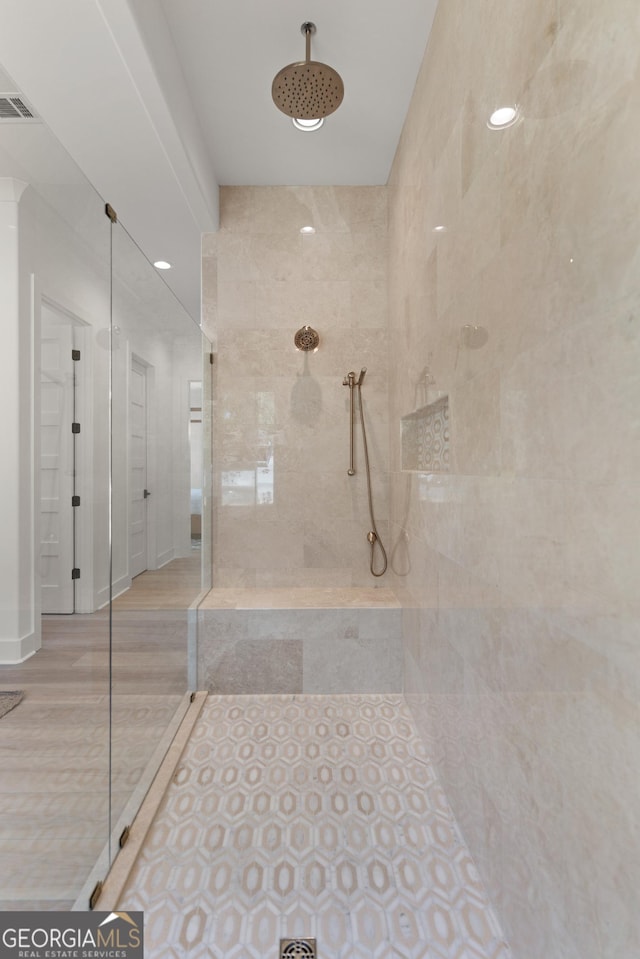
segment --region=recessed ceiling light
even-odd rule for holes
[[[171,264],[168,262],[163,260],[159,260],[154,262],[154,267],[161,270],[167,270],[171,268]]]
[[[433,232],[446,232],[446,226],[444,225],[438,225],[433,228]]]
[[[487,123],[489,129],[497,130],[506,128],[514,124],[518,118],[519,114],[517,106],[504,106],[493,111]]]
[[[324,124],[324,117],[313,119],[292,118],[292,122],[295,128],[304,132],[312,132],[319,129]]]
[[[315,228],[311,225],[306,225],[300,228],[300,233],[304,235],[308,235],[315,234]]]

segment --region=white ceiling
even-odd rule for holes
[[[435,11],[435,0],[373,0],[246,0],[232,3],[207,0],[160,0],[186,81],[220,183],[261,185],[338,184],[382,184],[386,182]],[[305,39],[299,28],[307,19],[316,24],[317,31],[311,39],[311,59],[327,63],[339,72],[345,84],[344,102],[317,133],[300,133],[274,105],[270,95],[273,77],[284,65],[305,59]]]
[[[321,184],[381,184],[386,182],[437,6],[437,0],[219,0],[41,0],[0,0],[0,63],[38,111],[151,260],[167,259],[174,265],[165,278],[194,317],[199,316],[200,234],[218,228],[218,184],[284,185]],[[308,19],[318,26],[311,42],[311,58],[326,62],[341,74],[345,87],[344,102],[317,133],[299,133],[271,101],[271,82],[277,71],[288,63],[304,59],[305,41],[299,26]]]

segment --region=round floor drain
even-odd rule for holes
[[[316,959],[316,940],[312,938],[304,938],[302,939],[284,939],[280,940],[280,959]]]

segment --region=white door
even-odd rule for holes
[[[130,382],[129,439],[130,477],[130,570],[132,578],[147,569],[147,410],[146,406],[147,396],[146,367],[132,357]]]
[[[74,613],[74,582],[72,575],[74,564],[74,525],[72,499],[74,492],[74,445],[75,435],[72,431],[74,405],[73,328],[69,320],[43,307],[41,333],[41,417],[40,421],[41,535],[40,557],[42,613]]]

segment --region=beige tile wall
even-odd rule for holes
[[[405,685],[416,716],[434,754],[445,791],[491,892],[515,955],[527,959],[617,959],[640,954],[638,915],[640,892],[640,627],[640,245],[640,12],[631,0],[485,0],[481,13],[462,0],[446,0],[440,6],[390,179],[390,459],[392,478],[392,581],[405,606]],[[400,422],[417,404],[443,392],[450,397],[451,471],[429,474],[401,472]],[[521,121],[501,133],[488,130],[486,120],[494,106],[519,102]]]
[[[401,692],[403,687],[401,608],[393,598],[388,605],[362,606],[295,606],[290,602],[301,589],[285,590],[284,606],[270,608],[258,599],[266,592],[253,588],[258,600],[253,608],[216,608],[207,601],[198,611],[198,686],[211,692],[226,695],[308,693],[324,695],[361,692]],[[383,597],[388,590],[362,590]],[[358,594],[359,590],[350,589],[330,592]]]
[[[344,586],[372,584],[366,535],[370,528],[361,449],[356,477],[348,478],[349,450],[348,389],[341,384],[347,371],[368,368],[363,390],[378,528],[384,535],[387,518],[388,423],[387,414],[387,196],[386,187],[224,187],[221,192],[221,231],[204,237],[204,330],[215,342],[217,369],[214,498],[215,586]],[[243,473],[245,482],[258,469],[262,482],[270,483],[267,461],[273,455],[273,501],[261,502],[270,492],[230,488],[230,473]],[[317,353],[297,352],[293,336],[302,325],[311,325],[321,336]],[[299,229],[312,224],[316,234],[303,236]]]

